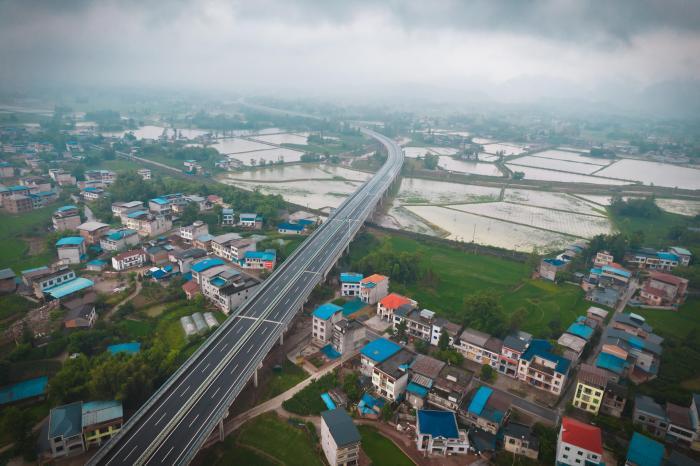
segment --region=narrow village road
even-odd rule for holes
[[[135,280],[136,285],[135,290],[126,297],[121,301],[114,306],[105,316],[105,320],[107,321],[111,320],[111,317],[125,304],[136,297],[140,293],[142,288],[142,284],[139,280]]]

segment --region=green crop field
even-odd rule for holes
[[[419,281],[407,286],[391,281],[391,290],[405,295],[418,301],[420,307],[432,310],[456,323],[462,323],[463,298],[477,292],[490,291],[498,294],[505,316],[524,306],[528,313],[522,329],[538,336],[549,336],[549,322],[558,321],[564,328],[591,305],[584,298],[584,292],[577,286],[564,284],[560,285],[529,278],[531,272],[527,264],[505,258],[468,252],[459,248],[414,239],[396,235],[382,235],[394,252],[418,252],[423,266],[431,268],[438,279],[436,284],[427,286]],[[365,238],[361,243],[351,245],[351,258],[359,258],[380,245],[380,241]]]
[[[54,256],[54,252],[47,249],[44,244],[40,245],[40,250],[30,255],[29,244],[22,238],[33,237],[39,242],[46,236],[48,227],[51,221],[51,216],[57,206],[51,206],[19,214],[3,214],[3,220],[0,224],[0,268],[10,267],[16,272],[30,268],[47,264]]]
[[[260,416],[243,425],[237,437],[239,445],[252,447],[278,460],[285,465],[294,466],[310,466],[323,464],[310,434],[305,430],[305,426],[300,428],[290,424],[273,413],[269,413]]]
[[[377,429],[370,426],[362,425],[357,427],[360,432],[362,440],[362,448],[375,466],[410,466],[414,464],[391,440],[379,433]]]

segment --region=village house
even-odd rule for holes
[[[147,263],[147,257],[145,252],[140,249],[132,249],[134,250],[125,251],[111,258],[113,268],[117,271],[121,271],[132,268],[141,267]]]
[[[23,284],[33,289],[35,296],[40,299],[44,297],[44,292],[53,287],[76,279],[75,272],[66,266],[62,266],[49,268],[45,266],[27,270],[21,272]]]
[[[664,464],[665,448],[662,444],[635,431],[629,444],[626,457],[625,466],[661,466]]]
[[[237,262],[243,259],[246,252],[256,250],[256,243],[254,239],[248,238],[242,238],[236,233],[226,233],[226,234],[215,236],[211,241],[212,252],[216,255],[232,262]]]
[[[370,305],[375,305],[378,301],[387,296],[389,287],[389,278],[385,276],[377,274],[372,275],[364,278],[360,281],[360,299],[364,302]]]
[[[439,376],[446,363],[426,355],[417,354],[409,370],[409,375],[408,384],[406,387],[406,401],[415,409],[422,409],[426,403],[428,394],[434,382]]]
[[[558,355],[552,353],[552,346],[548,341],[544,340],[534,339],[530,344],[519,360],[518,379],[534,387],[551,393],[556,396],[560,395],[564,386],[570,367],[570,360]]]
[[[273,270],[276,263],[276,251],[273,249],[267,249],[263,251],[246,251],[243,256],[238,262],[241,267],[246,268],[254,269]]]
[[[641,301],[647,305],[652,306],[677,306],[683,303],[687,294],[689,280],[663,272],[651,271],[648,277],[643,284],[639,296]]]
[[[486,386],[480,386],[476,391],[466,410],[465,416],[467,423],[486,432],[496,435],[507,421],[510,414],[510,399],[499,391],[495,391],[491,388]]]
[[[120,251],[132,246],[139,244],[140,240],[136,230],[126,228],[122,228],[117,230],[112,230],[100,239],[100,245],[103,250],[108,251]]]
[[[159,215],[173,215],[173,205],[185,205],[189,202],[185,198],[184,194],[180,193],[174,193],[157,197],[149,200],[148,205],[149,212]]]
[[[118,433],[123,423],[123,411],[121,403],[117,401],[94,401],[92,402],[77,402],[53,408],[49,414],[48,440],[53,458],[59,458],[84,452],[94,446],[98,447]]]
[[[503,428],[503,447],[505,451],[518,455],[521,455],[534,460],[537,460],[539,453],[539,440],[530,427],[516,422],[510,422]]]
[[[429,454],[445,455],[462,454],[467,454],[469,450],[469,442],[466,431],[458,429],[456,417],[454,412],[447,411],[427,410],[418,410],[416,418],[416,445],[419,451]]]
[[[260,284],[260,280],[245,274],[231,267],[224,265],[213,267],[201,272],[198,276],[198,281],[202,294],[222,310],[227,315],[245,302],[254,294],[256,287]]]
[[[583,465],[592,466],[604,465],[602,434],[600,428],[590,425],[569,417],[563,417],[558,437],[556,453],[556,457],[557,465],[579,466]]]
[[[614,257],[609,251],[603,250],[597,252],[595,257],[593,263],[595,267],[601,267],[606,265],[610,265],[614,263]]]
[[[669,247],[669,252],[675,255],[679,258],[679,265],[684,266],[689,266],[690,262],[692,259],[692,253],[688,249],[681,247],[677,246]]]
[[[361,347],[366,338],[366,329],[361,323],[353,319],[348,319],[343,317],[333,324],[333,328],[331,338],[331,344],[334,350],[340,354],[344,355],[355,351]]]
[[[52,185],[50,181],[43,177],[37,176],[29,176],[31,177],[26,177],[19,180],[20,185],[28,187],[30,190],[30,194],[35,194],[37,193],[51,191],[52,189]]]
[[[161,235],[172,229],[172,221],[170,217],[165,215],[155,215],[145,211],[139,210],[126,215],[126,222],[125,226],[138,232],[138,234],[144,237],[149,237]]]
[[[211,245],[213,240],[215,237],[210,234],[206,234],[195,237],[192,243],[192,247],[202,249],[207,251],[211,251],[212,247]]]
[[[421,339],[429,343],[434,346],[437,346],[441,335],[444,330],[448,335],[448,344],[451,344],[458,334],[460,327],[444,319],[435,317],[435,313],[426,309],[420,310],[416,309],[410,304],[403,304],[394,312],[393,321],[393,326],[395,331],[402,322],[406,321],[406,332],[408,336]]]
[[[532,335],[526,332],[520,331],[507,335],[503,341],[501,352],[498,358],[498,364],[497,368],[498,372],[513,378],[517,378],[519,361],[520,358],[527,348],[532,340]]]
[[[87,181],[99,181],[105,184],[110,184],[115,181],[117,176],[115,172],[108,170],[101,169],[99,170],[86,170],[84,175]]]
[[[14,167],[9,163],[5,161],[0,161],[0,178],[6,178],[13,177],[14,175]]]
[[[400,350],[383,361],[374,366],[372,374],[372,384],[379,395],[391,401],[399,399],[404,395],[408,383],[409,373],[408,369],[417,355],[406,348],[401,348]]]
[[[16,290],[17,286],[17,279],[16,275],[13,270],[9,268],[0,269],[0,294],[12,293]]]
[[[66,310],[63,317],[63,324],[66,329],[84,329],[91,328],[97,320],[97,316],[95,306],[97,299],[97,295],[93,292],[88,292],[84,296],[61,302],[61,306]]]
[[[67,264],[78,264],[84,260],[86,252],[85,239],[80,236],[73,236],[61,238],[56,242],[57,253],[59,260]]]
[[[621,377],[627,375],[634,383],[641,383],[655,378],[658,373],[662,348],[663,339],[652,332],[652,328],[646,323],[643,317],[633,313],[628,314],[622,313],[614,316],[610,327],[604,333],[601,339],[602,343],[601,351],[596,360],[596,366],[608,370]]]
[[[691,408],[668,402],[666,404],[666,416],[668,420],[668,427],[665,438],[667,442],[687,448],[691,447],[696,438],[698,426],[693,423]]]
[[[567,262],[563,260],[554,258],[546,258],[541,260],[540,265],[539,263],[538,273],[540,277],[546,280],[552,281],[556,281],[556,277],[557,273],[565,268],[567,264]]]
[[[380,300],[377,304],[377,314],[381,319],[393,322],[394,313],[400,306],[405,305],[415,306],[417,303],[413,300],[400,295],[396,293],[392,293],[380,299]]]
[[[88,244],[99,244],[101,237],[105,235],[109,231],[110,226],[106,224],[94,221],[88,221],[78,226],[77,229],[81,236],[85,239]]]
[[[467,359],[482,365],[488,365],[497,370],[502,350],[503,342],[499,339],[482,332],[467,327],[462,333],[456,342],[454,347]]]
[[[448,365],[444,365],[439,374],[433,381],[432,386],[428,393],[426,400],[429,404],[439,408],[456,412],[462,404],[467,393],[467,390],[471,381],[471,373],[459,367]]]
[[[223,208],[221,212],[221,224],[225,226],[231,226],[235,225],[235,214],[233,209],[229,208]]]
[[[240,213],[239,216],[239,220],[238,225],[244,228],[258,230],[262,229],[263,223],[263,217],[254,213]]]
[[[360,283],[363,278],[363,275],[359,273],[348,272],[344,272],[340,274],[341,292],[341,297],[359,297],[360,293]]]
[[[198,248],[192,248],[171,252],[169,254],[169,261],[177,264],[180,273],[185,274],[190,272],[191,264],[196,260],[206,256],[208,251]]]
[[[151,180],[152,178],[152,173],[150,169],[142,168],[137,170],[137,174],[145,181]]]
[[[84,188],[80,191],[81,197],[86,201],[95,201],[100,199],[105,196],[106,192],[102,187],[96,187],[89,186]]]
[[[67,205],[58,208],[52,216],[53,229],[56,231],[77,230],[78,226],[82,223],[79,209],[74,205]]]
[[[606,388],[609,378],[605,370],[586,364],[582,364],[579,369],[576,382],[576,387],[572,404],[576,407],[584,411],[597,415],[601,407]]]
[[[610,416],[618,418],[622,416],[627,400],[628,392],[627,387],[619,383],[612,378],[609,378],[608,382],[605,388],[605,392],[603,396],[602,404],[600,408],[600,413]]]
[[[199,220],[188,226],[184,226],[180,227],[179,232],[179,236],[185,240],[191,242],[197,237],[201,235],[208,234],[209,230],[208,225],[202,221]]]
[[[359,463],[359,456],[361,437],[350,416],[342,409],[326,410],[321,413],[321,446],[329,465],[334,466],[351,466]]]
[[[676,253],[669,251],[658,251],[648,248],[644,248],[639,250],[628,252],[625,256],[625,262],[632,267],[644,270],[656,270],[670,272],[676,267],[682,264],[682,259]],[[682,250],[684,248],[677,248]]]
[[[669,421],[665,409],[650,397],[645,395],[637,395],[635,399],[633,415],[633,422],[647,432],[657,437],[664,437],[668,429],[668,425]]]
[[[306,233],[306,226],[298,223],[283,222],[277,225],[277,229],[278,233],[288,235],[300,235]]]
[[[119,218],[122,223],[126,222],[125,218],[131,213],[144,210],[143,202],[139,201],[131,201],[129,202],[116,202],[111,204],[111,209],[113,216]]]
[[[375,365],[379,364],[398,352],[403,347],[385,338],[379,338],[372,341],[363,347],[360,352],[361,358],[361,372],[366,376],[372,376]]]
[[[187,300],[193,300],[196,295],[201,294],[200,289],[198,283],[193,280],[189,280],[182,285],[182,289],[186,296]]]
[[[324,345],[330,342],[334,324],[338,322],[342,317],[342,307],[331,303],[325,303],[316,308],[312,314],[312,336],[314,340]]]
[[[4,198],[3,204],[7,212],[16,214],[21,213],[28,212],[34,209],[33,202],[32,198],[27,195],[14,194]]]

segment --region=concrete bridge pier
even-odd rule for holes
[[[258,370],[262,368],[262,364],[261,362],[257,368],[256,366],[256,368],[253,375],[253,379],[254,387],[257,388],[259,383],[258,382]]]
[[[280,333],[279,343],[281,347],[284,343],[284,333],[289,329],[287,328],[289,327],[285,326],[281,334]]]

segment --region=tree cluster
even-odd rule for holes
[[[619,216],[645,218],[652,218],[661,214],[661,210],[655,202],[654,196],[642,198],[631,198],[625,201],[621,196],[617,195],[612,198],[610,209],[613,213]]]

